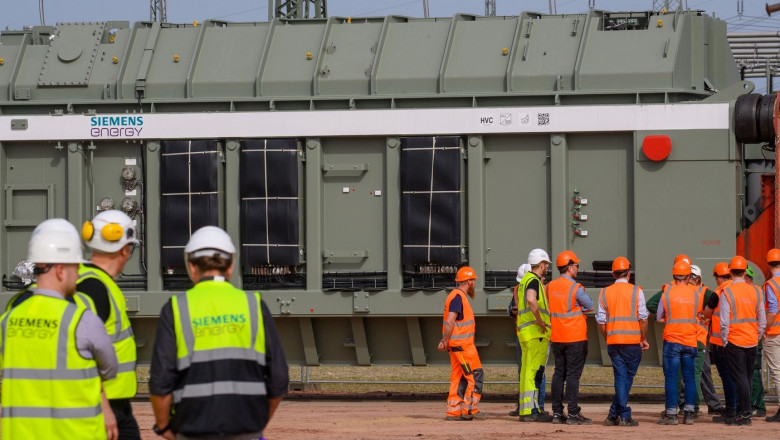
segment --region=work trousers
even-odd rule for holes
[[[726,409],[729,410],[735,411],[737,407],[737,396],[736,385],[728,366],[727,355],[724,348],[718,345],[711,345],[711,352],[712,360],[715,364],[723,385]]]
[[[475,346],[472,344],[460,347],[450,347],[449,351],[451,363],[451,373],[446,415],[450,417],[457,417],[478,414],[478,404],[481,398],[484,376],[481,363]]]
[[[609,355],[612,363],[614,377],[615,397],[609,409],[609,417],[620,417],[624,420],[628,420],[632,418],[631,408],[628,405],[628,399],[633,380],[641,360],[642,353],[640,344],[612,344],[607,346]]]
[[[678,402],[678,389],[677,380],[678,372],[682,372],[684,387],[684,411],[689,412],[694,412],[694,403],[696,396],[696,384],[694,371],[697,354],[697,348],[684,345],[668,341],[663,341],[663,368],[665,380],[666,413],[670,415],[676,415]]]
[[[119,435],[119,440],[141,440],[141,438],[138,424],[133,414],[130,399],[111,399],[109,403],[116,419]]]
[[[780,400],[780,335],[767,335],[764,345],[764,353],[766,357],[769,373],[771,377],[775,392]]]
[[[756,353],[756,347],[741,347],[729,342],[724,348],[725,355],[729,371],[735,383],[737,396],[737,415],[750,416],[752,411],[751,402],[751,387],[753,376],[753,371]]]
[[[706,403],[708,409],[717,410],[722,408],[720,400],[716,392],[712,377],[711,352],[710,350],[706,350],[702,355],[703,361],[700,388],[702,396],[702,400]],[[700,345],[700,352],[701,350],[702,345]]]
[[[551,389],[552,399],[552,409],[553,413],[563,415],[563,406],[562,402],[565,388],[565,394],[568,407],[568,414],[571,415],[579,414],[580,410],[578,403],[579,382],[583,371],[588,350],[588,340],[568,343],[560,343],[554,342],[551,344],[555,362],[555,370],[552,379],[552,385]]]
[[[541,379],[544,375],[544,370],[547,359],[549,346],[549,340],[545,338],[535,338],[528,341],[521,341],[522,359],[522,366],[519,384],[519,415],[528,415],[539,412],[538,401],[540,390]]]
[[[759,340],[756,353],[753,369],[753,377],[751,387],[751,404],[752,410],[766,412],[766,405],[764,399],[764,390],[762,372],[762,355],[764,350],[763,345],[761,340]]]
[[[544,411],[545,396],[546,388],[546,378],[544,374],[541,375],[541,380],[538,387],[539,388],[538,407],[540,412]],[[522,369],[522,351],[519,340],[520,339],[516,339],[516,357],[518,380],[518,384],[520,381]],[[518,403],[520,398],[518,395]]]

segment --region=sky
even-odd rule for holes
[[[42,0],[44,7],[44,17],[46,24],[53,25],[59,22],[72,22],[122,20],[131,22],[149,20],[150,0]],[[231,21],[266,21],[268,14],[268,0],[167,0],[168,21],[174,23],[190,23],[195,20],[202,21],[209,18]],[[678,0],[692,9],[700,9],[727,21],[731,32],[764,32],[780,30],[780,11],[771,17],[766,17],[765,1],[753,0]],[[415,17],[423,17],[423,0],[328,0],[328,16],[368,16],[401,15]],[[0,29],[21,29],[26,25],[41,25],[38,0],[0,0]],[[654,0],[556,0],[558,13],[580,13],[588,10],[590,4],[595,3],[596,8],[610,11],[631,10],[650,10]],[[429,0],[430,16],[449,17],[459,12],[477,14],[484,14],[485,0]],[[550,13],[550,0],[496,0],[497,15],[516,15],[523,11]],[[738,3],[744,3],[741,17],[737,9]]]

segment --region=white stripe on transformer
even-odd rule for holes
[[[0,116],[0,141],[127,139],[183,139],[347,136],[391,136],[493,134],[510,133],[558,133],[632,131],[660,131],[728,129],[730,125],[729,103],[679,103],[672,104],[611,105],[484,108],[307,111],[176,113],[145,113],[132,116],[143,116],[143,123],[130,130],[118,130],[110,137],[93,136],[92,129],[123,128],[118,126],[106,127],[91,127],[91,115],[24,115]],[[11,119],[26,119],[29,127],[19,131],[11,128]],[[549,124],[538,126],[538,114],[549,113]],[[491,119],[491,123],[480,123]]]

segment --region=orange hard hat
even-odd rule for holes
[[[691,264],[691,260],[690,259],[687,255],[683,254],[680,254],[675,257],[673,262],[676,263],[680,261],[685,260],[689,265]]]
[[[682,259],[675,263],[674,264],[672,274],[676,276],[686,276],[691,274],[691,265],[684,259]]]
[[[729,276],[729,267],[727,263],[723,262],[718,262],[715,266],[713,270],[713,276],[715,276],[724,277]]]
[[[559,267],[566,266],[570,264],[570,262],[578,263],[582,260],[579,260],[574,252],[567,250],[562,252],[557,256],[556,261],[556,266]]]
[[[613,262],[612,267],[612,272],[628,270],[630,269],[630,263],[628,259],[627,258],[620,256],[622,257],[617,257]]]
[[[768,264],[769,263],[780,262],[780,249],[775,248],[768,251],[766,260]]]
[[[460,268],[456,274],[455,279],[456,282],[464,282],[468,280],[473,280],[477,278],[476,273],[474,269],[468,266],[463,266],[465,267]]]
[[[748,266],[747,263],[746,259],[743,257],[738,255],[732,258],[729,264],[729,269],[732,270],[746,270]]]

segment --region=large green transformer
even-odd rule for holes
[[[142,362],[150,359],[158,311],[169,296],[189,288],[181,251],[192,231],[209,223],[226,228],[239,249],[232,283],[247,290],[259,290],[275,316],[289,362],[303,365],[448,364],[448,355],[438,352],[443,304],[458,266],[468,264],[477,269],[477,345],[485,364],[514,363],[514,327],[506,312],[518,268],[532,248],[541,247],[553,255],[570,248],[582,259],[580,279],[593,299],[611,280],[608,263],[621,254],[633,262],[636,281],[650,297],[671,277],[672,257],[683,252],[704,270],[706,283],[715,263],[735,255],[735,237],[743,227],[744,164],[761,153],[744,151],[734,132],[736,99],[753,91],[752,84],[741,81],[727,42],[725,22],[692,10],[666,13],[593,11],[576,15],[523,14],[511,17],[459,15],[449,18],[339,18],[243,23],[216,21],[188,24],[107,22],[68,23],[0,33],[0,263],[3,303],[23,284],[12,272],[25,253],[32,227],[48,217],[64,217],[78,225],[110,206],[127,211],[136,221],[144,239],[118,281],[126,295]],[[605,346],[589,315],[590,363],[608,365]],[[661,344],[657,325],[645,363],[658,365]]]

